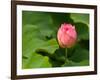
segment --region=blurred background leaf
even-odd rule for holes
[[[88,60],[84,60],[79,62],[75,62],[70,60],[70,61],[67,62],[62,65],[62,67],[67,67],[76,66],[80,67],[78,66],[85,66],[89,65],[89,61]]]
[[[69,60],[76,62],[80,62],[84,60],[88,60],[89,58],[89,54],[88,50],[87,50],[82,47],[80,46],[82,45],[76,45],[74,49],[74,51],[73,55],[69,57]]]
[[[34,52],[34,54],[33,52],[31,56],[29,56],[29,57],[25,62],[25,59],[23,59],[23,67],[21,68],[27,68],[25,69],[30,68],[42,68],[51,67],[52,66],[49,62],[49,58],[47,56],[43,56],[38,54]]]
[[[78,41],[83,40],[89,40],[89,28],[86,24],[82,23],[75,23],[75,27],[78,35]]]
[[[41,51],[44,52],[42,51],[49,53],[50,54],[54,54],[55,50],[59,48],[59,46],[56,39],[52,39],[45,42],[46,43],[41,43],[41,46],[37,46],[40,47],[36,50],[37,52]]]
[[[83,23],[87,25],[89,25],[89,14],[76,13],[71,13],[70,15],[72,19],[73,19],[75,23],[79,23],[77,22]]]

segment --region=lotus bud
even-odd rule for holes
[[[57,36],[58,42],[60,47],[65,48],[69,48],[73,46],[76,42],[77,38],[77,33],[75,29],[75,26],[70,25],[72,24],[63,23],[65,24],[61,24],[61,26],[58,31]]]

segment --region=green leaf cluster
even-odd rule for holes
[[[22,14],[22,67],[23,69],[38,68],[47,68],[52,67],[77,66],[88,66],[89,64],[89,26],[89,14],[73,13],[61,13],[45,12],[27,11],[23,11]],[[57,32],[61,24],[63,24],[64,23],[69,23],[73,25],[75,25],[76,30],[78,34],[78,39],[76,45],[71,48],[68,48],[67,51],[68,56],[68,60],[66,63],[65,59],[66,61],[65,53],[65,49],[59,47],[59,45],[57,41]]]

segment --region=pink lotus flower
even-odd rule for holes
[[[62,24],[58,31],[57,38],[58,38],[58,42],[60,46],[60,47],[65,48],[69,48],[73,46],[76,42],[77,38],[77,34],[75,28],[75,26],[70,25],[72,24],[67,24],[65,23],[63,24]]]

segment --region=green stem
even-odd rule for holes
[[[68,62],[68,58],[67,49],[65,49],[65,62]]]

